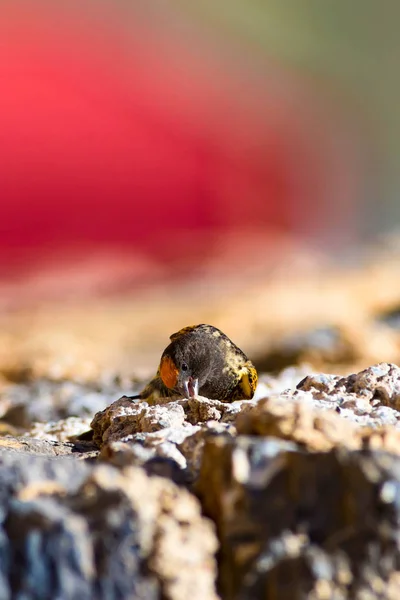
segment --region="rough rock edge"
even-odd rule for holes
[[[400,453],[400,413],[396,408],[400,385],[400,369],[394,365],[382,363],[346,377],[321,374],[307,376],[292,390],[288,390],[257,400],[226,403],[201,397],[149,406],[146,402],[133,402],[124,396],[95,416],[92,422],[95,442],[102,448],[102,458],[118,464],[136,464],[145,466],[149,471],[172,478],[179,483],[195,481],[199,471],[203,445],[208,436],[223,432],[280,437],[312,451],[328,451],[337,445],[355,449],[375,447]]]
[[[138,585],[141,590],[147,581],[151,587],[155,577],[161,592],[138,597],[161,597],[171,600],[185,600],[189,597],[199,600],[216,600],[215,584],[217,543],[212,522],[202,516],[199,502],[193,495],[169,481],[155,477],[150,478],[140,469],[133,467],[118,469],[109,465],[74,465],[69,460],[60,469],[60,462],[41,457],[32,456],[21,458],[12,453],[5,453],[5,460],[0,460],[0,478],[5,483],[0,494],[0,504],[5,518],[0,529],[0,552],[6,552],[12,562],[0,564],[0,579],[5,593],[10,583],[14,592],[24,590],[24,597],[38,597],[32,587],[32,581],[39,575],[42,597],[51,598],[54,591],[51,586],[57,582],[58,590],[67,598],[78,597],[73,593],[77,585],[85,598],[92,597],[98,584],[104,598],[118,589],[117,597],[130,597]],[[42,555],[38,560],[29,554],[34,538],[40,546]],[[121,570],[115,568],[117,561],[120,552]],[[140,565],[143,561],[146,568],[142,573]],[[100,552],[98,563],[95,552]],[[134,564],[139,564],[139,571],[135,569]]]
[[[227,600],[265,597],[265,593],[277,598],[311,598],[315,600],[378,597],[393,600],[398,597],[400,562],[398,489],[400,485],[400,474],[397,457],[383,452],[354,452],[343,448],[321,453],[300,452],[286,441],[240,436],[234,439],[220,436],[206,442],[200,477],[196,487],[206,514],[215,521],[221,542],[219,580],[222,596]]]

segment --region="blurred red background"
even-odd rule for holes
[[[356,234],[354,215],[360,191],[360,155],[356,136],[341,113],[340,102],[334,107],[315,80],[243,51],[232,43],[217,41],[195,27],[141,8],[131,12],[128,24],[118,10],[98,14],[48,7],[42,12],[7,10],[0,24],[0,188],[2,211],[0,245],[0,262],[3,276],[45,262],[60,261],[99,250],[118,250],[120,256],[147,256],[154,263],[191,266],[227,243],[258,237],[302,235],[339,245]]]

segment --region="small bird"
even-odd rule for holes
[[[241,399],[251,399],[254,394],[258,379],[257,372],[253,364],[241,350],[221,331],[213,326],[205,324],[186,327],[170,336],[171,342],[163,352],[157,374],[143,390],[140,394],[128,398],[144,400],[150,403],[155,403],[159,400],[169,401],[184,397],[189,398],[199,395],[223,401],[231,401]]]
[[[170,336],[171,342],[163,352],[157,374],[143,390],[139,395],[123,397],[135,400],[142,400],[151,404],[164,403],[185,397],[189,399],[198,395],[227,402],[243,399],[252,399],[256,388],[258,379],[257,372],[253,364],[241,350],[221,331],[213,326],[204,324],[193,326],[188,326]],[[95,431],[91,429],[76,437],[77,441],[93,441]]]

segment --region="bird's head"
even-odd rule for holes
[[[161,358],[160,367],[160,376],[164,384],[170,389],[176,390],[188,399],[197,395],[200,389],[210,375],[212,363],[212,351],[210,354],[210,349],[205,347],[204,343],[199,343],[195,336],[188,335],[174,341],[166,348]]]

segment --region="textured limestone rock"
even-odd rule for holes
[[[47,423],[34,423],[32,428],[24,435],[37,439],[42,439],[52,441],[57,441],[64,442],[73,440],[77,436],[87,431],[90,427],[91,419],[88,418],[84,419],[77,417],[70,417],[55,422],[51,421]]]
[[[212,437],[223,435],[234,437],[236,434],[236,430],[234,426],[228,423],[211,421],[201,425],[194,434],[185,438],[182,442],[178,444],[178,447],[184,456],[187,462],[188,481],[192,482],[196,480],[199,474],[203,456],[203,451],[206,440]]]
[[[25,381],[3,385],[0,389],[0,419],[14,426],[29,429],[34,422],[42,422],[55,421],[72,416],[84,418],[92,417],[94,413],[103,409],[114,399],[118,398],[122,392],[118,381],[86,384],[75,381],[55,380],[47,378],[31,379],[29,378]]]
[[[299,366],[291,366],[284,369],[277,374],[272,375],[268,373],[259,372],[259,378],[258,383],[254,397],[254,400],[258,400],[270,394],[279,394],[289,389],[295,389],[298,382],[302,380],[314,372],[313,368],[308,364],[303,364]]]
[[[149,406],[147,402],[141,402],[133,401],[126,397],[122,397],[104,410],[96,414],[91,423],[94,433],[94,442],[101,447],[103,443],[115,441],[125,441],[128,437],[138,433],[149,433],[169,428],[179,428],[184,424],[185,418],[185,414],[183,408],[175,401],[165,405]]]
[[[151,406],[145,402],[134,402],[124,396],[95,416],[92,422],[95,443],[103,448],[102,458],[116,464],[130,464],[143,466],[148,472],[170,477],[178,483],[191,483],[198,477],[204,443],[208,436],[224,432],[278,437],[291,441],[312,451],[327,451],[336,446],[343,446],[354,449],[379,447],[397,453],[397,436],[390,431],[379,433],[379,428],[393,426],[400,428],[400,411],[386,404],[395,403],[397,385],[400,368],[384,363],[345,378],[333,375],[315,374],[306,377],[293,389],[283,390],[283,383],[292,381],[302,372],[298,369],[289,370],[280,377],[263,378],[262,385],[267,394],[265,398],[227,403],[200,397]],[[359,432],[360,426],[367,429]],[[281,390],[278,394],[271,390]]]
[[[385,426],[377,428],[362,428],[357,431],[357,438],[359,442],[360,448],[371,450],[383,450],[395,454],[400,454],[400,430],[389,426]]]
[[[101,459],[117,466],[131,465],[142,466],[148,474],[155,474],[170,479],[179,484],[189,483],[192,478],[187,466],[187,461],[175,444],[167,441],[159,440],[159,442],[152,445],[139,443],[133,440],[129,442],[111,442],[103,445],[100,456]]]
[[[384,452],[333,450],[321,453],[297,451],[295,445],[285,441],[241,436],[235,439],[221,436],[207,439],[198,488],[205,512],[216,521],[221,544],[219,581],[223,599],[274,598],[291,600],[332,598],[336,599],[393,598],[399,588],[400,552],[400,462],[398,457]]]
[[[229,403],[198,396],[187,400],[178,401],[183,407],[185,411],[187,420],[191,423],[195,424],[202,423],[209,421],[221,421],[227,423],[232,423],[238,414],[247,410],[256,405],[256,400],[240,400]]]
[[[234,422],[238,414],[249,410],[256,405],[256,401],[237,401],[230,403],[226,403],[215,400],[200,397],[175,401],[157,405],[150,405],[146,402],[133,401],[126,397],[122,397],[102,411],[96,414],[92,421],[91,426],[94,431],[94,440],[100,447],[103,443],[115,441],[124,441],[130,436],[139,433],[152,433],[168,429],[179,430],[183,427],[188,427],[188,432],[192,433],[191,426],[200,424],[210,421],[220,421],[226,423]]]
[[[24,430],[18,428],[11,425],[11,424],[1,421],[0,422],[0,436],[18,436],[24,433]]]
[[[370,402],[376,401],[386,406],[390,406],[400,410],[400,368],[393,364],[387,363],[379,363],[355,374],[350,375],[346,377],[330,376],[313,376],[307,377],[296,387],[305,391],[316,389],[323,393],[330,394],[340,393],[355,394],[364,398]]]
[[[0,437],[0,457],[4,453],[8,454],[35,455],[54,457],[65,455],[72,455],[73,453],[84,452],[86,449],[84,445],[76,445],[72,443],[33,439],[22,437],[15,438],[10,436],[5,437]]]
[[[337,446],[343,445],[352,448],[357,448],[359,444],[356,425],[344,419],[332,410],[315,409],[309,399],[295,399],[290,401],[286,398],[272,396],[260,401],[254,409],[239,415],[236,421],[237,430],[239,434],[271,436],[295,442],[310,450],[317,451],[325,451]]]
[[[238,415],[235,424],[239,433],[276,437],[293,441],[312,451],[324,451],[337,446],[344,446],[350,449],[361,448],[381,449],[398,454],[400,450],[400,413],[396,408],[400,369],[394,365],[382,363],[345,378],[333,375],[319,374],[308,376],[299,383],[296,390],[288,390],[277,396],[270,396],[258,402],[256,406]]]
[[[158,405],[150,405],[146,402],[135,402],[127,398],[123,397],[95,416],[91,424],[94,432],[94,442],[102,449],[101,458],[114,464],[123,465],[130,464],[143,466],[148,472],[170,477],[178,483],[190,483],[196,479],[200,468],[202,448],[208,435],[213,435],[227,431],[234,433],[233,423],[239,413],[256,406],[256,402],[238,401],[229,404],[200,397],[187,400],[185,399]]]
[[[352,421],[344,418],[338,413],[331,409],[315,408],[309,397],[300,399],[297,397],[289,399],[281,396],[273,396],[260,401],[255,408],[239,415],[235,423],[238,434],[243,434],[277,438],[294,442],[301,448],[305,448],[310,451],[328,451],[335,447],[345,447],[349,449],[359,449],[382,450],[396,454],[400,454],[400,430],[389,425],[383,426],[376,422],[374,427],[360,427]]]
[[[236,435],[236,430],[232,425],[210,421],[198,426],[188,426],[177,429],[167,429],[148,434],[137,434],[130,436],[128,442],[113,441],[103,444],[100,455],[100,459],[118,466],[134,465],[143,467],[148,474],[155,474],[172,479],[176,483],[190,485],[197,479],[200,469],[204,444],[208,437],[223,434]]]
[[[353,420],[363,426],[395,425],[400,428],[400,369],[395,365],[388,363],[380,363],[367,368],[358,373],[343,377],[322,374],[307,376],[297,386],[297,390],[310,395],[314,399],[326,406],[326,402],[333,403],[342,416]]]
[[[201,516],[199,504],[193,496],[164,479],[147,476],[142,470],[130,467],[120,470],[108,465],[90,466],[64,458],[54,460],[26,457],[22,462],[19,457],[8,455],[0,458],[0,513],[2,517],[0,528],[0,582],[2,598],[23,598],[27,600],[80,599],[166,599],[174,600],[192,598],[199,600],[217,599],[214,587],[216,539],[210,522]]]
[[[171,445],[161,444],[159,446],[147,448],[138,443],[126,442],[111,442],[103,446],[100,455],[100,460],[109,463],[118,467],[133,466],[142,466],[148,475],[157,475],[171,480],[180,485],[190,483],[189,475],[184,462],[184,458],[175,446]]]

